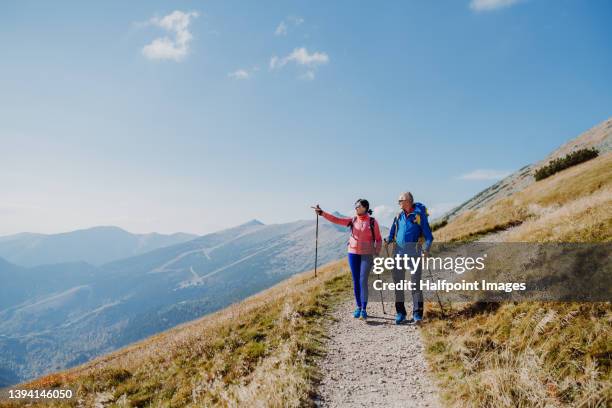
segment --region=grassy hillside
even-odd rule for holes
[[[449,221],[466,211],[480,209],[510,195],[521,191],[536,182],[534,177],[537,170],[545,166],[551,162],[564,157],[578,150],[585,149],[596,149],[602,155],[612,151],[612,118],[609,118],[576,137],[553,151],[541,161],[526,165],[516,171],[508,176],[488,187],[445,214],[439,220],[440,222]]]
[[[78,395],[88,407],[98,402],[113,403],[117,406],[236,406],[252,405],[261,406],[309,406],[314,383],[318,377],[313,358],[321,354],[321,342],[324,336],[325,312],[337,302],[350,286],[350,278],[344,262],[336,262],[320,269],[320,275],[315,279],[311,272],[295,276],[272,288],[224,310],[165,332],[72,369],[43,377],[26,384],[26,387],[70,387],[78,390]],[[77,406],[75,401],[54,406]],[[4,407],[16,405],[0,403]]]
[[[449,406],[510,407],[604,407],[612,405],[612,307],[610,303],[556,303],[527,302],[515,304],[455,305],[452,317],[443,318],[436,314],[423,329],[429,360],[442,386],[444,400]],[[461,241],[477,239],[512,242],[599,242],[612,240],[612,153],[560,172],[525,189],[479,210],[465,213],[436,231],[436,239]]]
[[[592,160],[562,171],[548,178],[531,185],[524,190],[497,201],[479,210],[467,211],[436,231],[436,241],[461,241],[479,238],[485,235],[518,226],[503,240],[518,242],[547,242],[551,241],[568,242],[586,242],[610,240],[609,234],[612,227],[612,152]]]

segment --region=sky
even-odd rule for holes
[[[0,2],[0,236],[21,232],[55,233],[100,225],[115,225],[132,232],[188,232],[202,234],[233,226],[255,218],[267,224],[314,218],[310,205],[318,203],[326,210],[349,213],[356,198],[368,198],[383,223],[395,210],[398,193],[408,190],[437,217],[518,168],[545,157],[549,152],[612,115],[612,1],[484,0],[355,2],[349,1],[245,1],[35,2],[24,0]]]

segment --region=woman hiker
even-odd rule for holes
[[[382,246],[382,240],[378,223],[371,215],[372,211],[369,207],[369,202],[364,199],[360,199],[355,202],[355,217],[351,218],[343,218],[335,216],[322,210],[319,205],[312,207],[318,215],[322,216],[333,223],[351,228],[351,235],[348,244],[348,261],[352,274],[356,307],[354,314],[354,318],[367,319],[367,314],[366,310],[368,298],[368,276],[373,263],[374,256],[378,256]]]

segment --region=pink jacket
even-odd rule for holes
[[[372,233],[370,225],[370,215],[363,215],[361,216],[357,216],[354,222],[351,235],[348,246],[348,252],[351,253],[365,255],[378,255],[382,246],[382,240],[378,222],[374,219],[374,231],[375,239],[372,239]],[[354,218],[340,218],[323,211],[322,216],[333,223],[347,227]]]

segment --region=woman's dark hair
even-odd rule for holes
[[[359,199],[355,202],[355,206],[357,204],[359,204],[365,208],[367,213],[371,215],[374,212],[369,208],[369,204],[368,200],[364,199]]]

